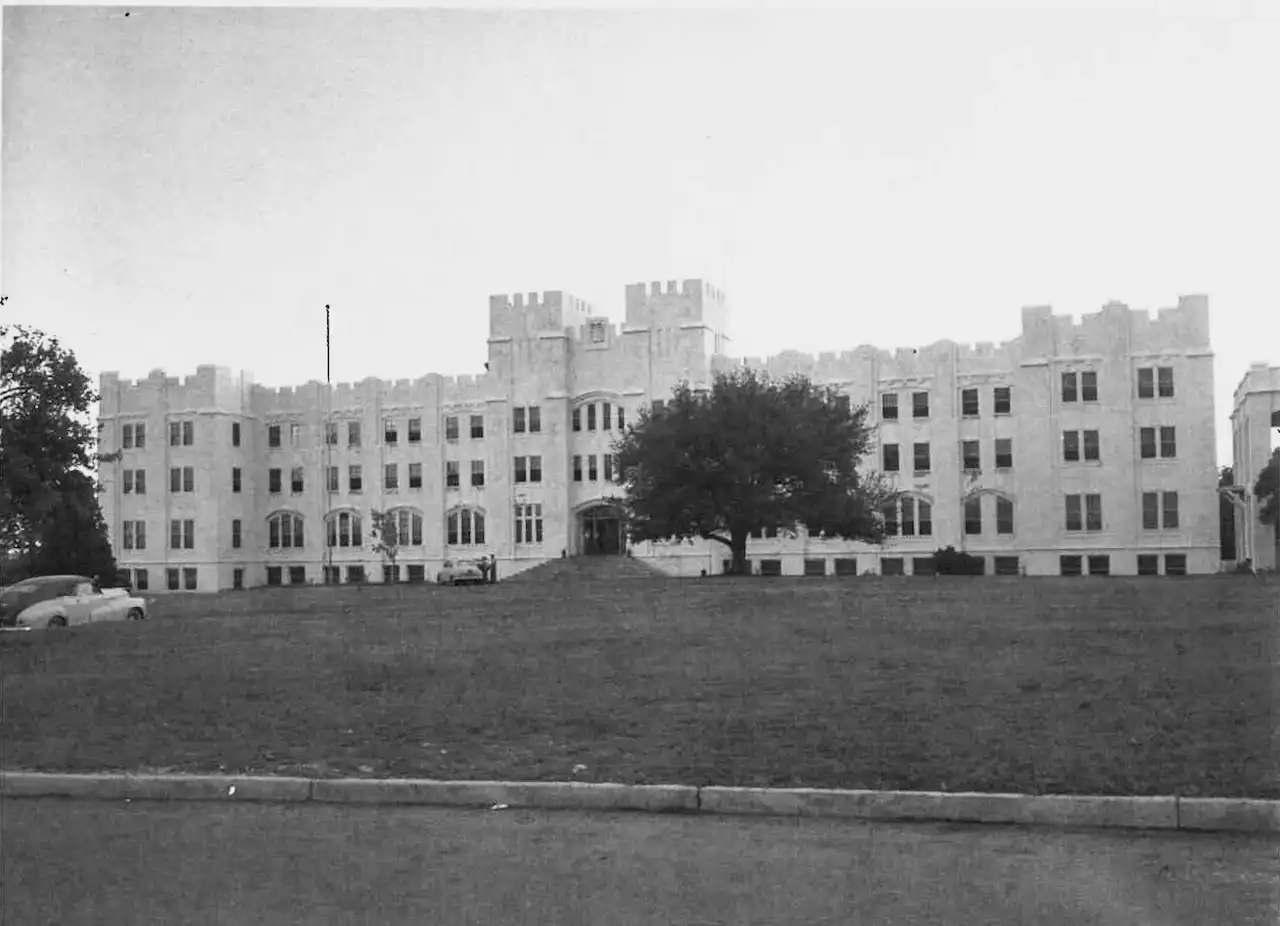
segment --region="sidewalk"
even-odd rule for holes
[[[565,782],[505,782],[384,779],[322,779],[219,775],[64,774],[0,771],[0,798],[66,797],[93,800],[156,800],[386,805],[558,809],[728,815],[756,815],[877,821],[908,821],[1264,833],[1280,833],[1280,801],[1219,798],[1077,796],[808,789],[772,789]]]

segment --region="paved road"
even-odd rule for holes
[[[1277,920],[1277,838],[919,825],[876,825],[740,818],[232,804],[109,803],[12,799],[0,807],[0,923],[99,926],[234,924],[240,926],[484,924],[823,924],[894,926],[917,924],[1181,926],[1275,924]]]

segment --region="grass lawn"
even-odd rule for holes
[[[741,579],[534,583],[463,589],[427,587],[271,589],[224,596],[160,599],[153,620],[55,633],[0,634],[0,750],[4,767],[46,770],[154,769],[302,774],[868,788],[1280,797],[1275,747],[1280,583],[1249,578],[1115,579]]]

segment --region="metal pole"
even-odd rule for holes
[[[326,413],[322,437],[325,449],[325,470],[324,474],[325,498],[325,510],[322,527],[323,533],[325,572],[324,577],[325,585],[330,582],[332,570],[332,549],[328,541],[328,523],[332,514],[332,484],[331,480],[332,462],[332,445],[329,439],[330,428],[332,423],[332,396],[330,354],[330,305],[325,304],[326,392]]]

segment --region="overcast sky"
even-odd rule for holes
[[[1017,337],[1022,305],[1045,304],[1078,316],[1113,299],[1152,310],[1201,291],[1211,297],[1220,462],[1230,462],[1229,397],[1252,360],[1280,361],[1280,19],[1222,0],[1153,13],[1149,3],[1110,13],[830,10],[808,13],[742,10],[621,12],[238,9],[5,8],[3,59],[3,265],[6,318],[38,325],[71,346],[90,373],[191,375],[199,363],[230,365],[273,387],[324,378],[323,305],[334,306],[334,381],[480,372],[486,358],[488,294],[564,289],[620,321],[627,282],[705,277],[728,293],[735,355],[922,345],[943,338],[973,342]]]

